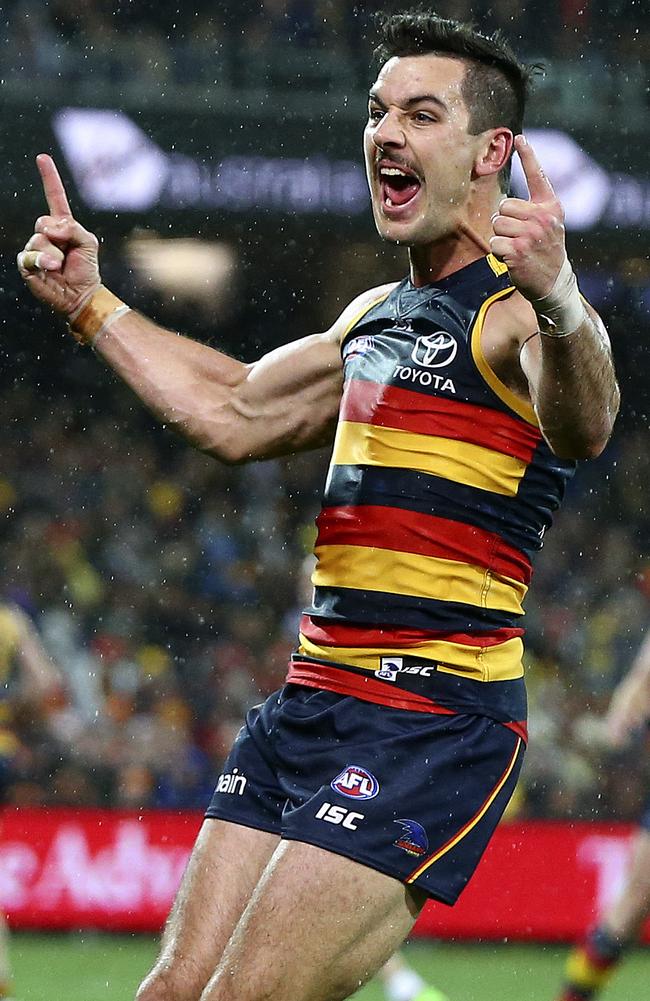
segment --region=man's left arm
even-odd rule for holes
[[[530,200],[508,198],[503,200],[493,221],[495,235],[490,242],[492,252],[505,261],[514,284],[532,307],[521,324],[520,343],[520,362],[543,433],[554,452],[560,457],[578,459],[598,456],[609,440],[619,405],[619,394],[608,335],[600,317],[580,295],[576,279],[566,254],[562,207],[530,147],[521,135],[515,142],[529,186]]]

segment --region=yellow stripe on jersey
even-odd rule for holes
[[[495,302],[512,294],[514,288],[510,287],[497,292],[486,300],[479,310],[470,334],[471,349],[474,362],[480,374],[487,384],[508,407],[533,426],[538,427],[539,423],[535,411],[530,403],[523,400],[501,381],[489,364],[483,352],[481,341],[481,335],[487,313],[489,309]]]
[[[521,583],[478,566],[441,558],[361,546],[324,545],[316,547],[315,552],[318,561],[312,576],[314,586],[351,588],[463,603],[476,607],[494,609],[517,615],[523,615],[522,603],[528,588]]]
[[[360,309],[346,325],[340,337],[341,344],[353,328],[370,310],[388,297],[392,288],[390,290],[381,294],[374,298]]]
[[[400,468],[431,474],[455,482],[505,496],[516,496],[520,482],[527,467],[526,461],[484,447],[457,440],[361,423],[341,421],[338,426],[331,463],[341,465],[367,465]]]
[[[490,252],[486,258],[488,264],[496,276],[502,276],[508,272],[508,266],[492,254]]]
[[[380,658],[389,656],[402,657],[417,657],[438,662],[438,672],[455,675],[482,682],[500,681],[517,679],[523,676],[524,670],[522,662],[523,644],[519,637],[514,637],[501,644],[487,647],[470,646],[441,639],[425,641],[404,647],[357,647],[325,646],[314,643],[301,633],[299,653],[323,661],[331,661],[374,672],[380,668]]]

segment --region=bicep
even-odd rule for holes
[[[331,333],[309,336],[276,349],[248,367],[230,402],[234,424],[235,461],[266,458],[320,446],[332,439],[339,408],[342,384],[342,365],[337,337]]]

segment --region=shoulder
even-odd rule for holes
[[[359,319],[375,305],[387,297],[399,283],[391,282],[366,290],[350,302],[341,313],[325,335],[325,336],[338,344]]]
[[[484,326],[484,333],[491,340],[500,342],[504,345],[510,343],[519,346],[531,335],[535,333],[538,327],[537,317],[531,304],[521,293],[515,290],[513,294],[497,300],[491,306],[486,315]]]

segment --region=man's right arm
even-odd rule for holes
[[[342,382],[340,342],[347,328],[392,286],[370,290],[352,302],[327,332],[306,337],[271,352],[249,366],[207,346],[161,328],[128,308],[100,284],[97,239],[74,219],[56,166],[49,156],[42,154],[37,161],[50,214],[37,219],[34,233],[18,257],[19,272],[34,295],[69,320],[77,339],[91,345],[162,423],[174,428],[196,447],[224,461],[234,463],[286,454],[327,443],[331,439],[338,412]]]
[[[338,413],[342,385],[341,336],[367,305],[379,297],[381,290],[374,289],[355,299],[327,332],[308,336],[273,350],[254,363],[247,365],[207,346],[161,328],[132,310],[119,316],[93,340],[93,348],[163,424],[173,428],[196,447],[228,463],[268,458],[324,445],[332,439]]]

